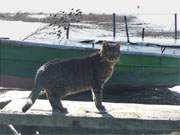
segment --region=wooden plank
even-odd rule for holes
[[[22,113],[21,110],[22,106],[25,104],[25,100],[21,99],[17,99],[7,105],[0,113],[0,124],[6,124],[34,126],[64,127],[72,128],[76,127],[81,128],[85,128],[111,130],[146,131],[146,132],[151,131],[155,132],[166,131],[178,131],[180,128],[180,106],[160,105],[152,105],[134,104],[112,103],[104,103],[105,107],[106,107],[107,111],[106,113],[100,113],[95,107],[94,102],[67,101],[63,101],[63,105],[68,108],[69,112],[68,114],[60,113],[52,113],[50,105],[47,100],[37,100],[33,107],[28,111],[26,113]]]

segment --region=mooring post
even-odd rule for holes
[[[66,39],[69,39],[69,33],[70,25],[69,23],[66,29]]]
[[[127,42],[129,43],[130,42],[129,37],[128,27],[127,22],[127,18],[128,17],[124,16],[125,26],[126,30]]]
[[[145,29],[144,27],[142,30],[142,41],[144,41],[144,37]]]
[[[175,24],[175,40],[177,40],[177,13],[174,14]]]
[[[113,38],[115,41],[116,33],[116,15],[117,14],[113,13]]]

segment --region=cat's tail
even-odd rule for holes
[[[25,112],[31,107],[39,96],[40,93],[42,89],[40,88],[34,88],[30,95],[29,96],[25,105],[23,106],[22,111]]]

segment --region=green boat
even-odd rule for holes
[[[122,42],[121,51],[121,55],[118,63],[115,68],[115,71],[112,77],[106,86],[122,88],[127,87],[169,87],[174,86],[180,84],[180,50],[179,46],[158,45],[154,44],[144,43],[139,43],[133,44]],[[0,87],[14,87],[30,89],[33,87],[33,82],[36,71],[42,64],[50,60],[58,58],[61,59],[82,58],[96,51],[101,45],[100,41],[96,42],[88,41],[75,41],[67,40],[63,41],[58,45],[53,44],[18,41],[8,40],[0,40]]]

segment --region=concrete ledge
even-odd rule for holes
[[[22,106],[26,103],[24,99],[16,99],[11,102],[0,111],[0,124],[26,125],[27,126],[44,126],[53,127],[76,128],[83,128],[94,129],[113,130],[120,131],[124,130],[129,131],[157,132],[180,131],[180,106],[160,105],[153,105],[133,104],[111,103],[103,103],[108,111],[104,113],[100,113],[95,107],[94,102],[67,101],[63,101],[63,105],[68,108],[69,112],[68,114],[60,113],[52,113],[50,105],[47,100],[37,100],[33,107],[28,111],[26,113],[22,113],[21,110]]]
[[[20,91],[17,89],[15,89],[11,90],[10,88],[11,91],[6,91],[9,90],[8,88],[4,88],[6,89],[0,89],[2,93],[0,96],[0,109],[1,109],[5,106],[10,102],[13,100],[20,99],[28,97],[28,96],[30,93],[30,91]]]

